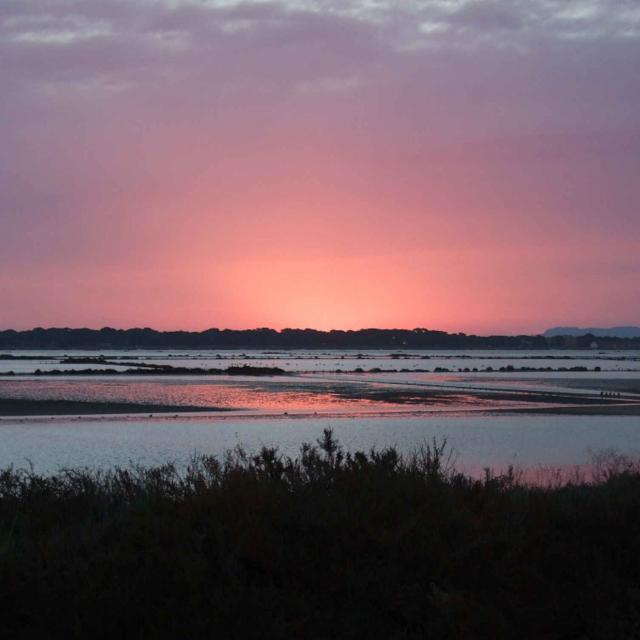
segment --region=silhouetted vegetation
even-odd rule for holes
[[[478,348],[505,349],[543,349],[547,348],[588,349],[596,343],[600,349],[640,349],[640,338],[595,337],[591,334],[580,336],[557,336],[547,337],[540,335],[498,336],[479,336],[460,333],[453,334],[421,328],[411,330],[395,329],[365,329],[353,331],[321,331],[310,329],[285,329],[281,331],[265,328],[246,330],[211,329],[200,332],[160,332],[149,328],[115,329],[106,327],[102,329],[38,328],[26,331],[0,330],[0,349],[146,349],[150,348],[201,349],[291,349],[295,348],[318,349],[470,349]]]
[[[185,470],[170,464],[155,468],[114,469],[108,472],[69,469],[49,478],[9,468],[0,474],[0,628],[1,637],[128,638],[174,637],[185,638],[634,638],[640,634],[640,472],[637,465],[620,458],[599,467],[594,483],[561,481],[546,487],[525,486],[513,471],[476,481],[453,470],[444,446],[436,443],[404,458],[394,449],[346,454],[327,430],[316,446],[304,445],[297,459],[287,459],[267,447],[254,456],[238,448],[222,458],[197,456]]]

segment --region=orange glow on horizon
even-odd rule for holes
[[[334,3],[242,2],[74,2],[52,0],[8,4],[1,33],[3,94],[0,107],[0,327],[69,326],[149,326],[161,329],[204,329],[209,327],[428,328],[475,333],[532,333],[557,325],[607,326],[639,323],[640,189],[640,83],[629,31],[637,21],[619,2],[589,18],[567,15],[560,3],[472,3],[454,0],[438,13],[438,29],[424,29],[425,3]]]

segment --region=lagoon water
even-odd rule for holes
[[[531,469],[540,465],[567,466],[588,463],[591,452],[613,449],[631,455],[640,455],[640,418],[636,415],[525,415],[508,411],[539,406],[548,394],[563,394],[565,402],[597,399],[604,392],[620,393],[623,402],[640,402],[640,352],[506,351],[357,352],[171,351],[89,352],[10,352],[36,359],[0,359],[0,398],[87,400],[98,402],[136,402],[150,405],[150,416],[45,416],[0,418],[0,467],[33,464],[36,471],[48,473],[69,466],[107,467],[131,464],[185,463],[193,453],[219,453],[240,443],[253,450],[263,445],[278,446],[285,454],[294,455],[302,442],[315,440],[326,426],[333,428],[342,444],[351,450],[394,445],[407,452],[435,438],[446,438],[458,456],[458,466],[476,474],[484,466],[503,468],[510,464]],[[122,369],[141,363],[222,369],[232,365],[277,366],[288,372],[285,376],[258,378],[221,376],[32,376],[36,370],[98,368],[93,364],[60,364],[64,356],[104,356]],[[154,415],[153,403],[228,409],[223,413]],[[508,367],[538,369],[534,371],[499,371]],[[588,371],[569,371],[577,366]],[[550,367],[557,371],[538,371]]]
[[[589,463],[593,453],[614,450],[633,456],[640,455],[640,426],[638,417],[620,416],[492,416],[443,416],[427,418],[423,416],[377,417],[270,418],[206,417],[105,418],[13,420],[0,422],[0,466],[33,467],[36,472],[50,473],[65,467],[85,466],[104,469],[133,464],[154,465],[171,461],[184,466],[194,454],[219,454],[240,444],[253,452],[264,446],[277,446],[282,453],[295,456],[303,442],[313,442],[325,428],[332,428],[341,444],[348,450],[379,448],[392,445],[407,453],[444,437],[457,458],[456,468],[477,475],[487,466],[500,470],[512,465],[526,470],[549,466],[566,468]]]
[[[600,368],[605,371],[640,371],[640,351],[558,350],[441,350],[409,350],[400,349],[392,351],[374,350],[285,350],[137,350],[115,351],[68,350],[63,352],[42,350],[13,350],[5,353],[16,356],[29,356],[29,360],[0,360],[0,375],[12,371],[24,373],[61,367],[60,362],[64,357],[104,356],[112,361],[122,361],[120,368],[125,369],[132,363],[149,363],[191,367],[220,368],[249,364],[256,366],[276,366],[292,372],[329,372],[337,370],[352,371],[359,367],[366,370],[372,368],[417,370],[443,368],[456,372],[459,368],[497,369],[503,366],[544,368],[575,367]],[[64,364],[64,369],[100,368],[100,365]],[[113,368],[112,364],[102,368]]]

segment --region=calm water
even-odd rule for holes
[[[217,368],[247,364],[258,366],[277,366],[292,372],[325,372],[338,370],[351,371],[357,368],[369,369],[374,368],[402,370],[445,368],[455,372],[463,368],[496,369],[503,366],[526,367],[563,367],[582,366],[590,368],[599,367],[608,371],[640,371],[640,351],[572,351],[550,350],[522,351],[494,350],[462,351],[416,351],[346,350],[325,352],[304,350],[281,351],[191,350],[151,350],[105,351],[71,350],[64,352],[14,350],[5,352],[12,355],[25,355],[39,358],[35,360],[0,360],[0,374],[9,371],[24,373],[55,368],[76,369],[96,368],[100,365],[59,364],[64,356],[81,357],[102,355],[114,362],[165,364],[177,366]],[[121,364],[122,368],[128,368],[128,364]]]
[[[294,454],[302,442],[315,439],[327,425],[333,427],[343,444],[351,449],[394,444],[407,451],[434,437],[446,437],[459,454],[460,463],[471,470],[489,465],[503,468],[514,463],[521,466],[585,464],[590,452],[614,448],[629,454],[640,454],[640,418],[633,416],[574,416],[486,415],[487,411],[536,406],[542,394],[562,392],[567,398],[600,397],[602,390],[620,392],[624,401],[640,401],[640,352],[494,351],[454,352],[290,351],[286,352],[174,351],[67,352],[68,356],[102,355],[122,363],[148,363],[223,368],[233,365],[280,366],[291,375],[269,378],[214,376],[155,377],[133,376],[124,378],[84,376],[64,377],[2,376],[9,371],[28,374],[38,369],[70,368],[81,369],[96,365],[61,365],[61,353],[20,352],[37,360],[0,360],[0,398],[57,399],[229,408],[236,412],[204,416],[0,418],[0,466],[25,464],[29,459],[39,471],[52,471],[65,466],[107,466],[133,463],[154,464],[169,460],[184,462],[194,452],[218,453],[241,442],[253,449],[264,444],[279,446],[284,452]],[[588,372],[496,372],[504,367],[588,367]],[[366,373],[353,373],[358,367]]]
[[[417,374],[302,374],[298,376],[251,378],[232,376],[129,377],[117,378],[108,376],[37,378],[32,377],[0,379],[0,398],[14,398],[38,400],[69,400],[99,402],[130,402],[150,405],[150,412],[154,404],[216,408],[256,413],[307,413],[312,412],[356,414],[403,409],[409,404],[415,410],[458,410],[474,408],[528,407],[526,400],[511,401],[503,396],[523,391],[539,392],[539,388],[525,380],[505,385],[502,381],[472,382],[455,378],[424,379]],[[475,394],[477,390],[491,394],[500,394],[499,400]],[[574,391],[577,396],[594,392],[590,389]]]
[[[1,423],[0,468],[11,464],[22,468],[32,463],[36,471],[46,473],[65,467],[87,466],[101,468],[138,463],[149,465],[172,461],[184,464],[193,453],[220,453],[239,444],[255,450],[264,445],[278,446],[283,453],[294,455],[302,442],[315,440],[324,428],[331,427],[342,444],[351,450],[394,445],[408,452],[423,444],[445,437],[458,456],[457,466],[462,470],[477,474],[485,465],[504,470],[509,464],[528,469],[543,465],[568,467],[589,463],[591,453],[613,448],[631,455],[640,455],[640,425],[636,417],[558,416],[504,416],[419,418],[406,416],[401,418],[388,417],[312,418],[240,418],[232,417],[128,419],[101,418],[77,420],[64,419],[12,420]]]

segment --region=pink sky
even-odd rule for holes
[[[223,327],[422,327],[481,333],[539,332],[553,325],[640,324],[640,71],[640,10],[632,0],[482,0],[394,2],[278,0],[271,2],[198,1],[6,0],[0,5],[0,141],[0,329],[40,326],[150,326],[161,329]]]

